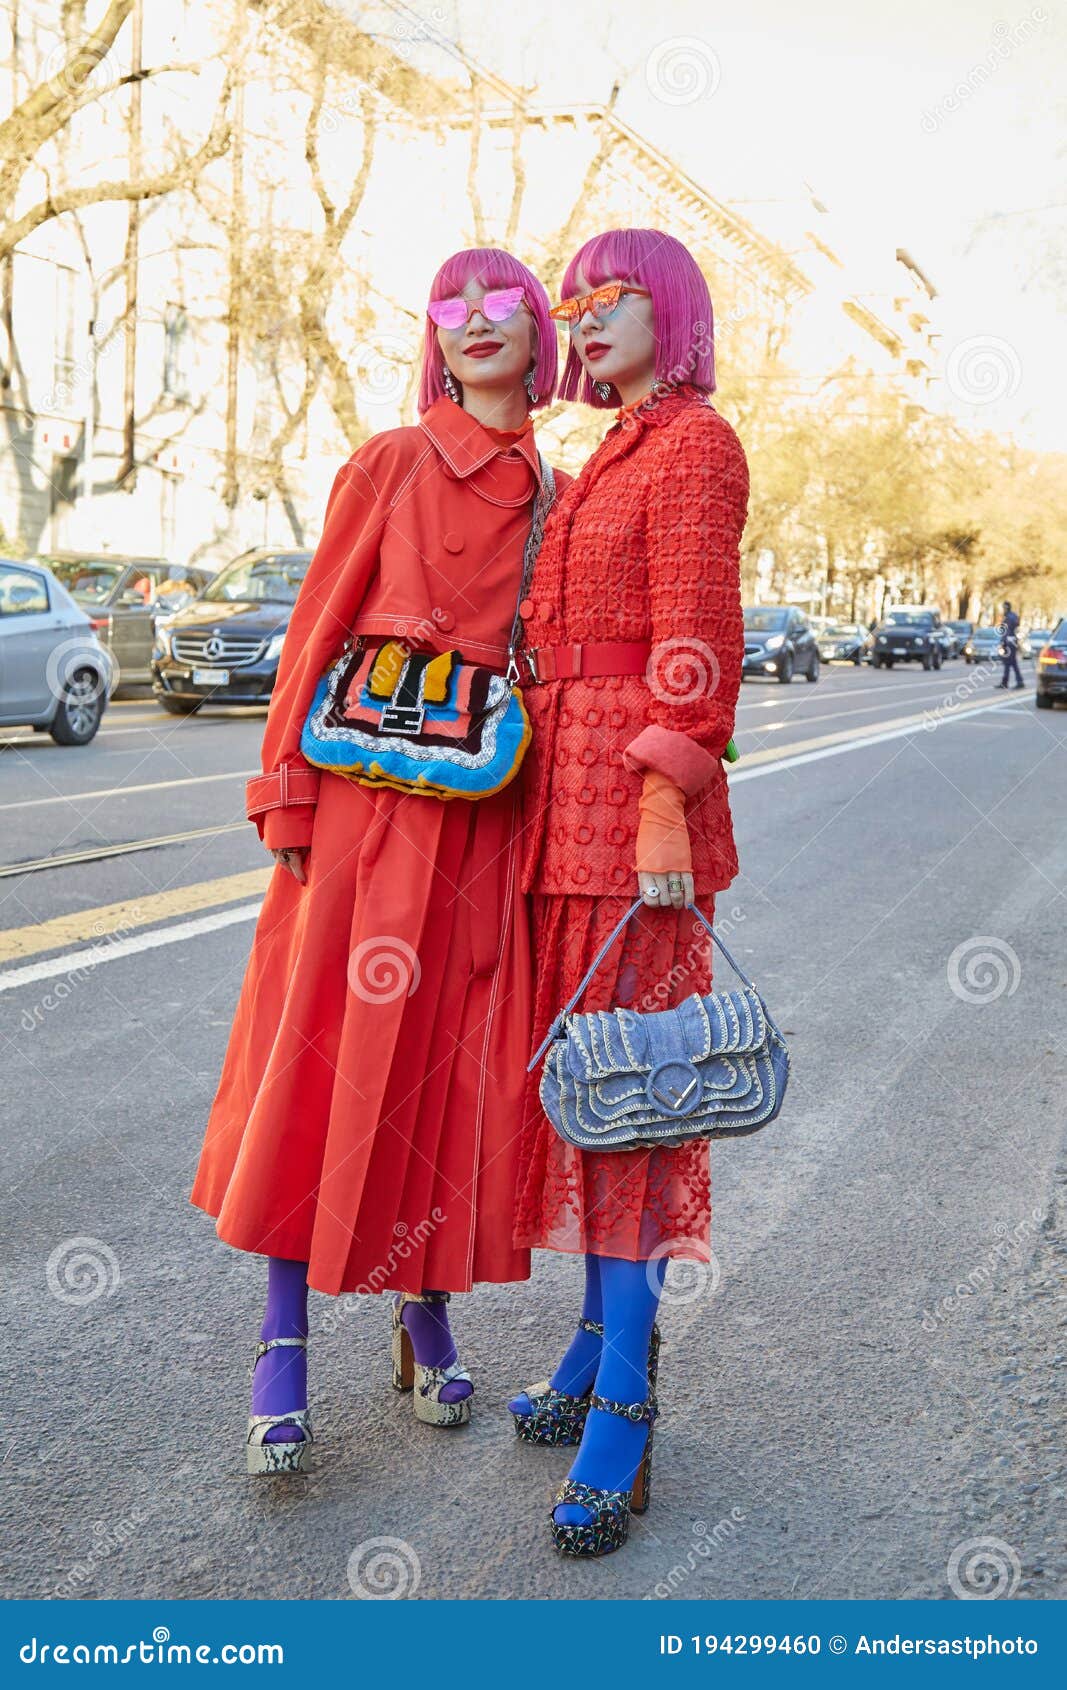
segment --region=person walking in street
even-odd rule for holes
[[[1018,658],[1018,641],[1019,615],[1012,609],[1010,601],[1004,600],[1002,619],[998,627],[1001,644],[1001,654],[1003,661],[1003,673],[998,688],[1007,690],[1009,673],[1014,673],[1014,685],[1017,690],[1025,685],[1020,669]]]
[[[388,699],[390,746],[420,746],[421,722],[456,670],[470,692],[439,720],[433,754],[475,779],[483,743],[456,736],[490,697],[518,701],[503,681],[524,573],[554,479],[536,447],[530,413],[554,395],[559,353],[545,288],[525,266],[500,249],[457,252],[435,275],[427,308],[418,425],[385,431],[358,448],[335,475],[322,534],[294,608],[264,734],[261,775],[248,782],[248,812],[276,863],[258,922],[191,1195],[229,1245],[268,1257],[266,1309],[253,1364],[247,1469],[258,1474],[298,1469],[312,1436],[307,1403],[307,1292],[392,1291],[393,1384],[413,1391],[416,1417],[438,1427],[467,1421],[474,1386],[459,1362],[445,1307],[452,1292],[529,1277],[529,1250],[512,1242],[511,1216],[518,1173],[517,1131],[529,1052],[531,972],[527,913],[520,889],[519,780],[450,798],[389,783],[376,763],[373,785],[309,762],[301,751],[310,711],[326,743],[344,740],[380,694]],[[313,714],[323,672],[349,651],[367,678]]]
[[[535,1046],[574,991],[599,947],[634,902],[634,876],[644,902],[585,993],[583,1009],[666,1008],[711,988],[710,939],[686,908],[695,898],[711,920],[716,890],[728,887],[738,870],[722,757],[731,735],[745,647],[738,558],[750,487],[745,453],[734,430],[709,401],[715,387],[712,302],[699,266],[681,242],[659,231],[628,228],[587,241],[566,269],[559,315],[571,336],[560,394],[615,411],[614,423],[550,516],[525,609],[532,676],[526,691],[535,737],[525,771],[528,818],[522,885],[532,894]],[[577,1150],[556,1134],[539,1101],[537,1069],[529,1077],[514,1244],[584,1255],[586,1293],[575,1337],[551,1376],[509,1402],[520,1439],[580,1446],[551,1518],[552,1539],[563,1553],[598,1556],[625,1541],[630,1513],[647,1506],[658,1350],[657,1307],[668,1256],[710,1261],[710,1180],[707,1142],[603,1154]]]

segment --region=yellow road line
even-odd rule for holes
[[[269,883],[272,868],[257,869],[73,913],[28,926],[0,931],[0,964],[134,929],[172,917],[191,913],[263,893]]]

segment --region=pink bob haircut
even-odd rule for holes
[[[495,248],[475,248],[459,251],[444,262],[432,280],[428,298],[458,297],[470,280],[477,281],[485,290],[522,285],[536,327],[538,348],[533,373],[533,385],[539,407],[549,402],[555,395],[558,377],[558,345],[554,322],[549,315],[549,299],[543,284],[525,265],[504,250]],[[437,339],[437,329],[427,313],[418,406],[420,415],[445,393],[442,376],[443,359]]]
[[[577,292],[576,274],[581,269],[591,288],[616,279],[650,290],[657,345],[655,382],[677,383],[688,382],[710,394],[715,391],[713,307],[706,279],[692,255],[678,239],[657,230],[633,228],[607,231],[588,240],[571,259],[561,283],[561,298],[573,297]],[[609,399],[601,399],[583,368],[571,336],[559,396],[566,400],[578,399],[596,408],[617,408],[621,401],[614,387]]]

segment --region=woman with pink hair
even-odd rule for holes
[[[639,891],[645,902],[591,982],[580,1008],[660,1010],[711,988],[710,938],[688,908],[696,896],[710,921],[716,891],[727,887],[738,870],[722,757],[730,738],[744,655],[738,551],[747,511],[748,465],[735,432],[709,401],[715,388],[712,304],[700,267],[680,242],[658,231],[628,228],[587,241],[567,267],[557,308],[571,335],[561,395],[616,412],[613,425],[551,514],[525,606],[533,748],[526,766],[528,814],[522,885],[531,893],[535,972],[534,1040],[541,1040]],[[519,1436],[530,1442],[581,1445],[552,1515],[553,1540],[563,1553],[598,1556],[626,1539],[630,1515],[648,1506],[659,1335],[655,1320],[667,1257],[710,1260],[710,1191],[707,1143],[599,1154],[579,1151],[557,1135],[539,1103],[539,1067],[530,1077],[514,1242],[585,1255],[585,1301],[575,1337],[554,1373],[510,1402]]]
[[[352,641],[381,669],[414,676],[421,701],[432,655],[458,651],[465,663],[504,673],[534,513],[550,501],[554,477],[536,448],[530,414],[555,393],[558,351],[544,286],[510,253],[488,248],[459,251],[434,276],[427,307],[418,424],[382,432],[354,451],[335,476],[321,537],[295,604],[263,738],[262,774],[248,783],[248,813],[276,864],[262,908],[191,1196],[227,1244],[268,1257],[268,1300],[254,1359],[246,1464],[254,1474],[298,1469],[312,1437],[307,1405],[307,1292],[392,1291],[393,1384],[411,1390],[417,1419],[439,1427],[467,1421],[474,1387],[458,1359],[445,1308],[451,1292],[529,1277],[529,1250],[512,1244],[511,1213],[519,1163],[515,1121],[521,1112],[530,1030],[530,947],[519,883],[520,841],[517,779],[473,801],[362,783],[312,765],[301,754],[302,729],[321,677]]]

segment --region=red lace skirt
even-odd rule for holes
[[[644,1151],[597,1153],[579,1151],[558,1137],[537,1096],[541,1063],[528,1076],[514,1237],[515,1245],[644,1260],[655,1254],[708,1260],[710,1248],[710,1172],[707,1142]],[[641,907],[605,958],[576,1008],[594,1010],[625,1006],[645,1012],[673,1006],[691,993],[711,990],[711,938],[690,912]],[[577,986],[601,944],[633,901],[630,897],[532,895],[532,941],[535,969],[534,1050]],[[714,897],[705,893],[699,903],[709,921],[714,919]]]

